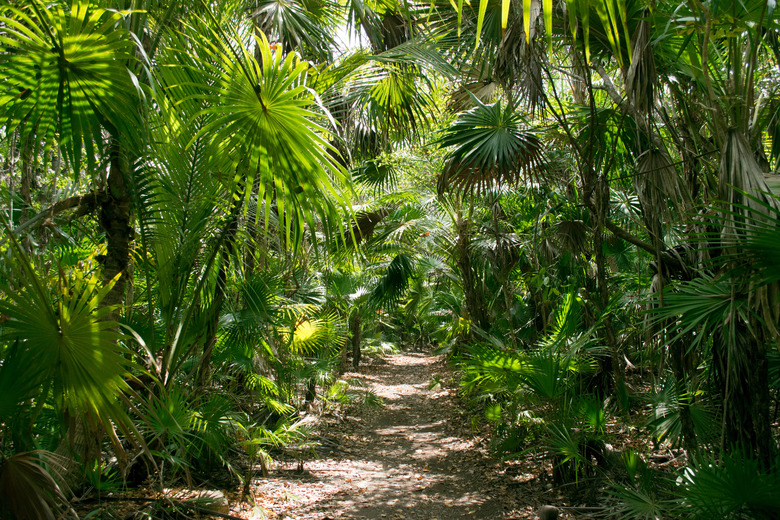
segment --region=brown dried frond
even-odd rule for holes
[[[381,208],[380,210],[361,212],[356,215],[355,222],[352,228],[352,236],[354,236],[355,244],[358,245],[362,240],[370,238],[375,228],[391,211],[389,208]]]
[[[526,103],[528,110],[532,116],[539,110],[543,109],[545,93],[543,88],[542,71],[547,62],[547,50],[546,41],[539,31],[535,31],[536,25],[539,21],[540,3],[536,2],[532,5],[531,24],[531,39],[527,40],[524,30],[522,17],[516,18],[513,23],[508,24],[501,43],[495,66],[495,73],[507,90],[517,91]]]
[[[650,114],[654,106],[658,79],[651,42],[651,30],[650,23],[644,18],[638,25],[633,36],[633,43],[632,62],[626,74],[626,88],[628,100],[640,114]]]

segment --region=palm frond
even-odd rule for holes
[[[329,24],[327,19],[323,20],[322,16],[336,11],[340,8],[336,3],[320,0],[316,2],[306,2],[270,0],[262,0],[254,3],[251,13],[252,18],[259,29],[269,36],[271,41],[280,43],[287,53],[298,49],[304,57],[309,57],[322,61],[330,61],[331,53],[336,43],[333,37],[333,26]],[[309,10],[306,4],[319,4],[316,11]]]
[[[56,475],[64,467],[62,458],[51,452],[39,451],[17,453],[9,457],[0,456],[0,513],[5,517],[22,519],[31,518],[46,520],[53,520],[65,518],[79,518],[70,505],[67,495],[71,492],[59,486],[52,474]]]
[[[633,178],[634,184],[642,209],[644,220],[652,237],[662,243],[663,237],[661,223],[673,214],[677,214],[688,207],[688,194],[677,172],[672,165],[671,159],[666,152],[654,149],[646,151],[639,157],[637,167],[637,175]]]
[[[653,52],[651,39],[651,22],[647,19],[643,19],[638,25],[634,33],[632,44],[633,48],[633,58],[626,75],[626,92],[629,101],[640,114],[647,114],[649,118],[655,106],[658,77],[655,65],[655,56]]]
[[[730,129],[724,141],[719,172],[719,197],[726,205],[726,212],[732,219],[739,213],[741,217],[754,220],[766,216],[766,207],[777,207],[777,201],[769,195],[770,191],[745,135],[737,129]],[[727,228],[723,232],[729,232],[735,230]],[[736,206],[741,206],[746,209],[738,210]]]
[[[398,303],[405,293],[410,281],[414,274],[414,264],[411,256],[401,253],[394,258],[387,267],[385,274],[381,277],[372,291],[369,299],[369,303],[374,306],[381,308],[389,308]]]
[[[356,245],[362,241],[370,239],[377,225],[386,217],[390,214],[390,208],[381,208],[373,211],[362,211],[357,213],[354,225],[352,229],[352,234],[355,238]]]
[[[514,184],[542,169],[545,164],[542,140],[532,131],[524,128],[522,116],[510,106],[502,107],[499,102],[487,106],[476,99],[477,107],[460,115],[437,142],[442,147],[455,147],[448,155],[448,161],[439,179],[438,189],[440,193],[449,190],[456,190],[464,193],[483,192],[496,185]]]
[[[53,297],[45,283],[27,264],[27,260],[18,245],[14,243],[19,262],[23,267],[17,275],[17,283],[24,279],[26,286],[22,289],[3,288],[7,298],[0,303],[0,312],[6,316],[1,332],[3,341],[12,343],[16,347],[2,350],[3,363],[0,367],[0,384],[5,392],[1,411],[11,413],[32,395],[41,402],[45,402],[51,392],[57,401],[57,414],[89,414],[108,430],[111,419],[122,427],[127,426],[127,415],[117,400],[129,388],[124,379],[131,365],[125,357],[125,349],[116,342],[121,337],[116,331],[116,323],[105,319],[113,309],[99,306],[112,284],[98,289],[97,275],[88,276],[78,273],[68,276],[61,274],[60,289]]]
[[[0,118],[4,119],[10,130],[20,127],[22,139],[31,136],[41,144],[46,155],[57,137],[74,174],[78,175],[81,170],[82,155],[86,156],[90,171],[96,167],[95,159],[104,142],[103,131],[106,127],[136,142],[140,129],[137,110],[128,111],[126,107],[138,107],[143,94],[135,87],[129,67],[135,60],[132,40],[122,26],[120,12],[96,8],[86,1],[74,0],[68,8],[43,9],[35,0],[26,10],[10,9],[0,20],[0,65],[4,71],[2,94],[0,98]]]
[[[196,99],[203,103],[204,108],[196,113],[192,122],[205,118],[190,146],[203,138],[209,141],[216,157],[224,164],[231,164],[236,172],[222,172],[221,181],[245,200],[244,211],[248,210],[249,203],[255,196],[258,204],[265,202],[265,221],[268,226],[270,209],[276,207],[285,238],[298,246],[305,226],[315,229],[314,217],[337,222],[336,204],[344,204],[342,187],[348,185],[344,171],[329,153],[333,149],[324,138],[325,130],[316,123],[317,115],[310,108],[315,102],[305,83],[308,66],[293,54],[283,55],[281,48],[273,49],[262,33],[256,40],[260,56],[258,61],[236,34],[226,34],[216,31],[212,38],[201,38],[197,51],[180,48],[181,53],[201,52],[208,57],[205,73],[197,70],[193,72],[198,79]],[[207,24],[200,24],[210,31],[216,30]]]
[[[396,167],[392,164],[375,160],[367,160],[357,167],[353,173],[353,179],[357,182],[365,185],[377,191],[391,188],[397,183],[399,174]]]
[[[762,469],[760,462],[743,453],[724,454],[721,460],[717,460],[713,457],[707,457],[692,468],[688,468],[684,475],[684,490],[682,500],[692,518],[702,519],[713,518],[774,518],[780,511],[780,499],[775,491],[780,484],[780,474],[775,470],[769,472]]]

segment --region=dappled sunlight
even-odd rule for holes
[[[345,518],[427,518],[451,519],[462,518],[493,518],[501,516],[503,509],[501,495],[507,486],[495,486],[496,463],[481,450],[477,439],[462,428],[463,420],[452,421],[456,411],[452,390],[428,390],[429,381],[442,366],[441,359],[425,355],[399,354],[388,358],[390,364],[366,366],[359,376],[386,403],[382,409],[361,410],[360,417],[349,417],[345,423],[335,425],[324,446],[334,446],[326,457],[305,463],[306,474],[296,474],[283,468],[284,486],[280,487],[271,481],[258,483],[255,489],[256,501],[284,518],[312,519]],[[285,493],[295,495],[295,499],[285,501]]]

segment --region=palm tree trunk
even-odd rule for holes
[[[208,311],[210,315],[203,350],[197,369],[197,381],[199,386],[203,387],[208,383],[210,372],[210,367],[214,346],[216,345],[220,313],[225,300],[225,289],[227,282],[227,269],[230,260],[230,256],[226,246],[222,252],[222,257],[218,271],[214,297]]]
[[[752,335],[744,323],[733,323],[735,330],[730,333],[726,330],[716,338],[713,348],[713,360],[717,386],[721,391],[723,406],[723,413],[721,439],[721,448],[726,452],[741,450],[756,457],[764,468],[769,468],[773,454],[769,407],[768,363],[763,343]]]
[[[355,311],[352,315],[350,322],[351,341],[352,349],[352,359],[353,367],[357,369],[361,360],[362,320],[359,312]]]
[[[682,402],[678,399],[678,405],[683,443],[689,462],[693,462],[698,452],[698,446],[690,407],[694,396],[688,391],[686,397]],[[681,390],[686,389],[686,384],[689,380],[686,359],[686,341],[682,338],[677,338],[670,345],[670,364],[679,388],[678,393],[679,396]]]
[[[596,288],[599,305],[598,311],[603,317],[603,329],[604,339],[610,354],[606,359],[604,369],[612,372],[614,388],[619,392],[625,391],[625,372],[614,326],[608,308],[610,299],[607,279],[608,275],[605,255],[603,249],[603,241],[606,221],[609,209],[609,183],[606,173],[599,175],[592,175],[593,180],[592,197],[589,206],[594,224],[593,237],[594,258],[596,270]]]
[[[20,193],[24,204],[21,209],[19,223],[22,224],[30,218],[30,212],[32,205],[32,192],[34,181],[34,168],[35,158],[33,154],[34,142],[34,133],[30,133],[24,140],[21,156],[21,178]]]

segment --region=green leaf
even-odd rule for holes
[[[530,43],[530,21],[531,12],[532,0],[523,0],[523,16],[524,30],[526,39],[526,43]],[[509,0],[503,0],[507,3],[509,3]]]
[[[502,34],[504,33],[507,27],[508,21],[509,13],[511,2],[510,0],[502,0],[502,9],[501,20]]]
[[[552,55],[552,37],[553,31],[552,26],[553,4],[552,0],[543,0],[543,11],[545,30],[548,43],[548,53]]]
[[[10,9],[0,20],[0,66],[3,70],[3,90],[6,94],[0,96],[0,118],[6,120],[7,130],[20,129],[22,138],[32,135],[39,149],[36,153],[46,152],[58,141],[76,176],[80,172],[83,149],[90,169],[96,168],[95,151],[103,146],[103,130],[137,141],[139,125],[138,110],[127,110],[139,106],[138,92],[129,69],[135,60],[132,41],[121,25],[121,14],[93,7],[88,2],[75,0],[68,9],[39,9],[35,1],[28,10]]]
[[[476,34],[475,49],[479,47],[479,42],[486,11],[488,6],[489,0],[480,0],[477,24]],[[502,0],[507,1],[509,0]]]

